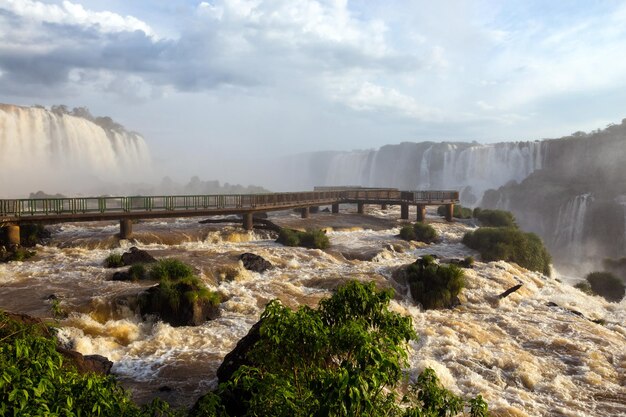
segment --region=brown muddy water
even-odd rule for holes
[[[477,255],[460,243],[463,234],[475,227],[466,223],[444,223],[429,210],[428,221],[442,234],[442,242],[429,245],[404,242],[397,238],[400,225],[398,209],[380,210],[370,205],[367,215],[317,213],[305,220],[290,211],[269,216],[273,222],[294,228],[326,228],[332,246],[325,251],[284,247],[274,242],[275,234],[265,231],[246,232],[236,225],[198,224],[198,219],[140,222],[134,226],[134,241],[118,241],[114,236],[119,227],[112,223],[54,225],[51,245],[39,248],[34,260],[0,265],[0,308],[51,318],[51,303],[47,298],[53,293],[71,315],[60,322],[60,339],[84,354],[101,354],[114,361],[113,372],[141,403],[158,396],[181,406],[188,406],[216,383],[215,372],[223,358],[258,319],[267,301],[277,298],[292,308],[302,304],[314,306],[347,279],[370,281],[397,291],[391,308],[412,317],[420,340],[411,343],[410,365],[406,372],[413,379],[426,367],[433,367],[447,388],[469,395],[483,394],[495,416],[626,416],[626,301],[616,304],[583,294],[570,285],[577,278],[554,273],[552,279],[505,262],[478,263],[466,272],[467,284],[461,295],[462,305],[452,310],[423,311],[411,301],[407,288],[392,279],[394,270],[424,254],[435,254],[442,258]],[[197,327],[174,327],[158,322],[141,320],[126,300],[149,285],[108,281],[114,270],[104,268],[102,262],[110,253],[120,253],[135,245],[158,258],[173,257],[193,265],[206,285],[224,294],[220,317]],[[245,270],[237,257],[244,252],[253,252],[270,261],[276,267],[261,274]],[[505,299],[497,300],[497,295],[520,282],[523,287]],[[593,323],[592,319],[603,319],[604,325]]]

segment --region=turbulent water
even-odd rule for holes
[[[223,358],[258,319],[266,302],[275,298],[292,307],[303,304],[314,305],[347,279],[374,281],[381,287],[393,287],[397,293],[391,308],[412,317],[420,341],[412,342],[408,375],[414,378],[424,367],[433,367],[447,388],[470,395],[483,394],[495,416],[626,416],[626,301],[616,304],[583,294],[571,286],[574,277],[549,278],[504,262],[476,263],[474,269],[466,270],[467,284],[461,295],[462,306],[451,310],[423,311],[412,303],[406,287],[392,279],[395,270],[424,254],[435,254],[442,258],[476,255],[459,242],[463,234],[474,226],[461,223],[445,224],[429,214],[429,219],[444,238],[440,243],[429,245],[403,242],[397,238],[399,213],[395,210],[381,211],[370,208],[370,216],[316,214],[306,221],[288,213],[274,216],[276,222],[293,226],[312,225],[327,227],[332,246],[326,251],[284,247],[275,243],[268,231],[243,232],[240,228],[199,225],[194,219],[136,224],[137,242],[122,242],[121,248],[113,237],[118,225],[97,224],[55,226],[52,245],[40,248],[33,261],[0,265],[0,308],[50,317],[49,294],[55,294],[72,314],[62,322],[61,339],[85,354],[103,354],[115,362],[113,371],[141,402],[158,395],[186,406],[215,384],[215,372]],[[175,328],[159,322],[143,322],[134,313],[128,297],[148,285],[108,281],[113,271],[102,268],[103,259],[112,252],[121,253],[134,243],[157,257],[175,257],[193,265],[206,283],[226,297],[220,307],[221,317],[198,327]],[[237,259],[244,252],[254,252],[272,262],[276,267],[261,274],[245,270]],[[521,282],[522,289],[499,301],[497,295]],[[604,320],[598,325],[591,320]]]
[[[136,181],[150,163],[150,156],[144,139],[138,133],[131,133],[120,129],[104,128],[87,119],[66,114],[59,114],[37,107],[30,108],[0,104],[0,164],[4,173],[0,177],[0,189],[4,197],[20,196],[25,192],[34,192],[42,189],[75,194],[80,191],[87,192],[92,189],[95,183],[105,183],[111,181]]]

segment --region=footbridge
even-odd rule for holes
[[[339,204],[356,204],[358,213],[363,214],[365,205],[372,204],[380,205],[384,209],[391,205],[399,205],[401,209],[400,218],[409,220],[409,206],[417,206],[417,221],[424,221],[426,205],[446,205],[446,220],[452,221],[453,207],[459,200],[459,191],[403,191],[391,188],[331,187],[315,187],[314,191],[258,194],[150,196],[54,198],[0,200],[0,227],[6,228],[6,245],[20,245],[19,226],[25,223],[46,224],[99,221],[120,221],[120,238],[126,239],[132,236],[132,221],[140,219],[195,217],[236,214],[241,216],[244,229],[249,230],[253,228],[253,213],[300,209],[303,218],[309,218],[311,206],[331,206],[332,213],[339,213]]]

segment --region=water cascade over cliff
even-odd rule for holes
[[[23,196],[33,191],[42,190],[67,193],[86,192],[97,189],[96,185],[109,182],[132,181],[146,173],[150,165],[150,158],[145,141],[139,134],[129,132],[107,118],[92,120],[57,111],[53,112],[39,107],[31,108],[0,104],[0,163],[3,173],[0,177],[0,197]],[[95,122],[108,121],[110,125]]]

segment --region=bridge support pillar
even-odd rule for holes
[[[305,207],[301,209],[301,216],[304,220],[305,219],[310,217],[310,209],[309,207]]]
[[[454,205],[455,204],[447,204],[446,207],[445,217],[446,221],[451,222],[453,221]]]
[[[243,213],[242,218],[243,216],[243,228],[246,230],[253,230],[253,213],[249,212],[247,213]]]
[[[426,218],[426,205],[422,204],[419,204],[415,207],[417,208],[417,212],[416,221],[419,222],[424,222]]]
[[[357,203],[357,210],[358,214],[364,214],[364,203]]]
[[[121,219],[120,222],[120,233],[119,235],[120,239],[129,239],[132,235],[132,220],[128,219]]]
[[[386,210],[388,209],[388,205],[386,204],[381,204],[381,210]]]
[[[4,244],[5,244],[9,247],[13,247],[20,246],[21,243],[20,238],[20,229],[19,225],[9,225],[5,227],[6,236]]]
[[[334,203],[336,204],[332,204],[332,213],[334,214],[338,214],[339,212],[339,203]]]
[[[400,218],[404,220],[408,220],[409,218],[409,205],[406,203],[402,203],[401,206],[401,214]]]

